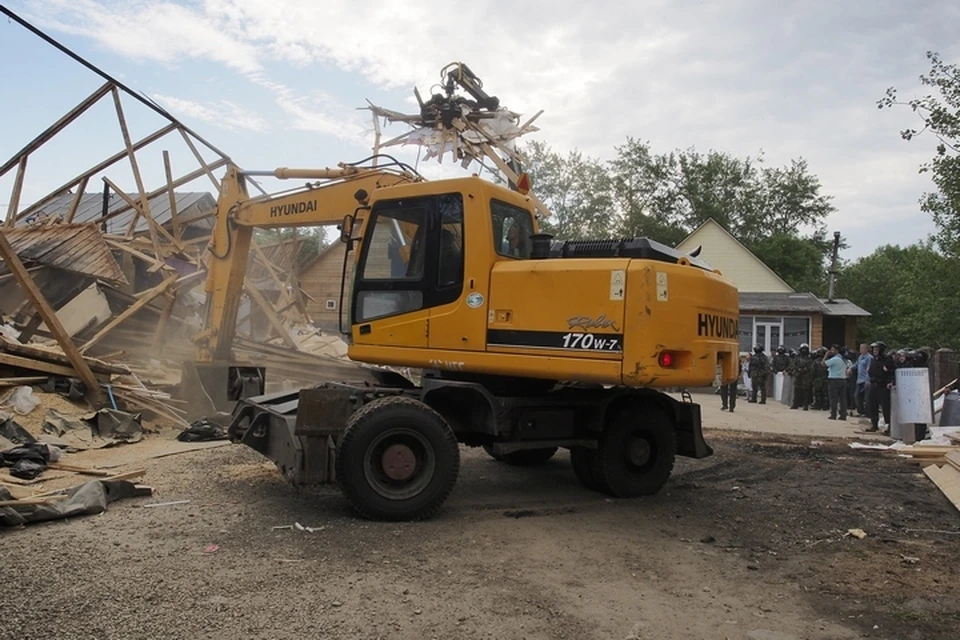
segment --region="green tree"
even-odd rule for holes
[[[928,74],[919,76],[922,85],[933,88],[937,93],[904,102],[898,100],[897,90],[891,86],[877,104],[880,109],[896,106],[908,106],[920,119],[923,127],[905,129],[900,132],[902,139],[909,141],[927,132],[937,139],[935,155],[931,160],[920,167],[920,173],[930,173],[937,191],[923,194],[920,199],[920,209],[930,214],[938,228],[937,243],[945,251],[954,256],[960,256],[960,68],[955,64],[945,64],[937,53],[928,51],[926,55],[932,66]]]
[[[861,323],[861,337],[869,341],[881,339],[891,346],[960,347],[960,327],[955,320],[960,314],[960,262],[939,252],[931,241],[904,247],[886,245],[843,269],[838,282],[838,291],[874,315]]]
[[[825,232],[821,229],[819,237],[803,238],[795,234],[785,233],[777,233],[757,239],[748,246],[754,254],[796,290],[804,292],[811,292],[817,295],[826,295],[827,285],[826,261],[832,246],[824,240]]]
[[[609,163],[620,222],[619,229],[624,235],[646,235],[672,246],[711,217],[729,231],[797,290],[825,293],[825,273],[832,246],[822,222],[834,209],[830,197],[822,193],[820,182],[803,159],[795,159],[785,167],[765,167],[763,158],[740,158],[714,150],[704,153],[691,149],[655,155],[646,143],[628,137],[626,144],[616,147],[617,156]],[[803,234],[801,229],[813,227],[815,232]]]
[[[550,210],[552,215],[541,221],[542,230],[560,239],[575,239],[605,237],[609,232],[614,215],[609,174],[598,160],[586,158],[578,151],[573,151],[563,157],[541,142],[532,142],[526,150],[529,172],[534,191]]]

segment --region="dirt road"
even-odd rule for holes
[[[711,431],[717,455],[706,461],[681,460],[673,479],[658,497],[628,501],[610,500],[579,487],[563,452],[541,469],[515,469],[493,461],[477,449],[465,449],[461,479],[445,510],[435,520],[413,524],[375,524],[356,519],[333,487],[299,492],[283,483],[276,472],[254,452],[233,445],[149,461],[147,481],[159,490],[155,497],[117,502],[105,514],[0,533],[5,591],[0,636],[14,638],[572,638],[748,638],[753,640],[807,638],[953,638],[960,615],[957,558],[960,546],[960,517],[913,464],[850,450],[841,442],[810,449],[809,440]],[[146,509],[142,504],[189,499],[188,504]],[[843,535],[852,527],[866,530],[865,540]],[[296,523],[316,530],[271,529]],[[123,448],[132,456],[143,443]]]

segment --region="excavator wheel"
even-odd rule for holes
[[[341,491],[356,511],[363,517],[373,520],[422,520],[430,517],[438,511],[451,492],[458,477],[460,461],[458,442],[451,428],[440,415],[417,399],[400,396],[392,396],[373,400],[351,416],[337,446],[336,459],[337,481]]]
[[[655,494],[659,491],[669,478],[675,461],[676,441],[674,426],[668,416],[660,408],[644,405],[631,407],[615,415],[608,426],[597,452],[597,463],[594,469],[604,491],[612,496],[626,498]]]
[[[577,478],[584,487],[593,491],[606,491],[598,470],[599,459],[597,451],[583,447],[572,447],[570,451],[570,455],[572,467]]]
[[[535,466],[543,464],[550,460],[558,451],[557,447],[521,450],[505,454],[495,454],[490,445],[484,445],[484,449],[490,456],[499,461],[515,466]]]

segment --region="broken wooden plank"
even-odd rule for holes
[[[23,377],[0,378],[0,386],[13,386],[37,384],[46,382],[49,378],[49,376],[27,376]]]
[[[68,471],[85,475],[98,476],[103,477],[112,475],[109,471],[107,471],[65,463],[57,461],[58,462],[50,462],[47,466],[52,469]]]
[[[159,240],[156,228],[156,223],[151,214],[144,184],[134,150],[132,148],[132,143],[123,110],[119,91],[116,86],[112,86],[111,91],[116,113],[121,130],[122,136],[140,198],[140,206],[135,213],[128,230],[127,235],[132,236],[138,220],[138,214],[144,216],[148,224],[148,231],[157,254],[160,254]],[[118,193],[123,193],[117,190]]]
[[[100,100],[109,92],[112,83],[108,81],[104,84],[28,143],[4,165],[0,167],[0,176],[4,175],[16,163],[18,158],[34,152]]]
[[[34,497],[35,495],[35,491],[24,486],[0,482],[0,487],[4,488],[10,495],[14,499],[20,499]]]
[[[932,480],[947,499],[960,511],[960,472],[950,466],[940,467],[932,465],[924,469],[924,473]]]
[[[0,352],[0,364],[23,369],[38,371],[42,371],[56,375],[68,377],[77,377],[77,371],[71,367],[27,358],[7,353]]]
[[[163,235],[183,253],[184,247],[179,243],[161,226],[157,224],[147,210],[145,210],[129,196],[118,188],[110,179],[104,176],[103,181],[109,185],[123,200],[148,221],[148,228]],[[158,240],[153,246],[154,251],[159,256],[163,254]],[[137,219],[134,215],[134,221],[130,224],[134,225]],[[151,233],[151,237],[156,236],[156,233]]]
[[[220,190],[220,182],[214,175],[211,169],[197,149],[184,127],[179,127],[178,129],[185,143],[188,147],[203,170],[211,181],[217,192]]]
[[[29,480],[21,479],[5,473],[0,473],[0,483],[28,486],[40,484],[47,481],[63,478],[68,476],[68,474],[45,475]]]
[[[80,348],[80,353],[83,353],[102,339],[113,329],[142,308],[148,304],[155,298],[163,294],[178,278],[180,274],[175,274],[170,276],[157,286],[151,289],[142,297],[100,329],[97,333]]]
[[[175,240],[179,242],[181,239],[181,232],[177,207],[175,190],[174,192],[172,169],[168,150],[163,150],[162,154],[166,180],[167,184],[167,189],[171,218],[171,224]]]
[[[84,192],[89,180],[89,176],[84,176],[80,181],[77,187],[77,190],[71,202],[71,204],[63,220],[67,224],[72,223],[81,200],[84,194]]]
[[[125,157],[127,153],[126,148],[107,159],[58,187],[35,202],[16,216],[18,221],[30,215],[44,206],[51,200],[59,196],[74,186],[85,177],[90,177],[106,169]],[[161,138],[175,129],[178,125],[171,123],[142,139],[132,146],[135,151]]]
[[[0,232],[0,255],[6,263],[9,270],[14,273],[19,284],[43,319],[46,325],[66,355],[86,386],[88,396],[98,404],[102,398],[99,381],[61,324],[55,312],[46,300],[39,288],[25,268],[3,232]]]
[[[65,354],[34,345],[22,344],[0,337],[0,352],[5,352],[36,360],[68,366],[70,363]],[[85,360],[93,371],[97,373],[114,374],[126,374],[130,371],[126,366],[109,363],[90,357],[84,357]]]
[[[139,478],[146,474],[146,469],[139,469],[131,471],[99,478],[102,482],[110,481],[131,480]],[[44,498],[61,494],[76,488],[82,485],[74,485],[72,486],[49,491],[35,495],[34,498]]]
[[[14,184],[12,190],[6,216],[5,226],[11,228],[15,225],[16,215],[22,190],[28,156],[29,155],[25,154],[20,158]]]
[[[945,461],[951,466],[958,471],[960,471],[960,451],[954,451],[949,453],[945,457]]]
[[[250,296],[263,311],[271,325],[279,333],[281,338],[290,348],[294,349],[298,348],[296,343],[290,335],[279,316],[269,302],[250,280],[245,278],[245,289]]]
[[[25,498],[17,500],[12,500],[0,501],[0,507],[11,507],[34,506],[48,504],[56,501],[65,499],[68,496],[62,495],[51,495],[49,496]]]

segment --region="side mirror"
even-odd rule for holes
[[[349,244],[351,241],[355,218],[352,214],[346,214],[340,227],[340,241]]]

